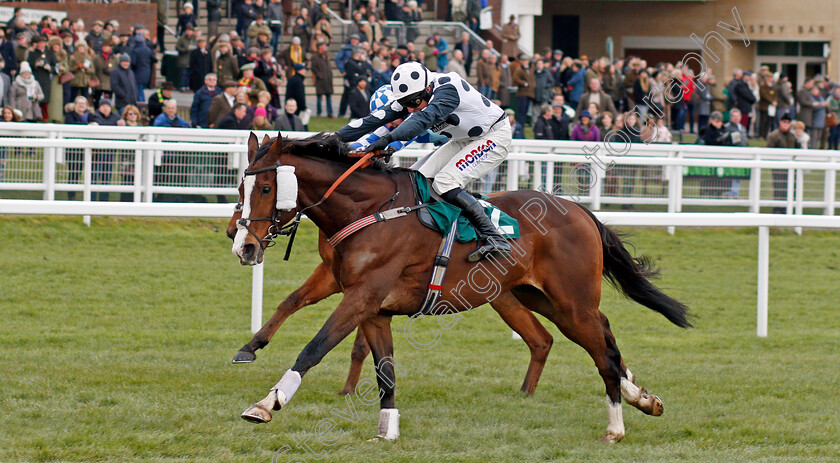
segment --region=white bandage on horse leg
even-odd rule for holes
[[[298,186],[297,179],[294,173],[296,167],[288,165],[281,165],[276,168],[276,182],[277,186],[276,197],[276,210],[286,211],[294,209],[297,205]]]
[[[608,415],[608,420],[607,433],[611,434],[619,441],[625,434],[622,411],[622,406],[620,402],[614,404],[607,395],[606,400]]]
[[[621,393],[623,397],[628,404],[634,405],[638,405],[639,402],[642,396],[641,388],[630,381],[626,378],[621,378],[620,384],[621,388]]]
[[[290,369],[284,375],[281,379],[271,390],[276,392],[277,402],[281,408],[286,405],[291,399],[301,384],[301,377],[299,373]]]
[[[377,437],[386,439],[387,440],[396,440],[399,436],[399,414],[398,409],[381,409],[379,418],[378,433]]]
[[[247,221],[250,217],[251,208],[250,203],[251,194],[255,185],[256,177],[253,175],[244,176],[243,183],[243,205],[241,214],[241,218]],[[239,256],[244,247],[248,232],[245,226],[237,222],[237,232],[234,239],[232,247],[232,251],[235,255]]]

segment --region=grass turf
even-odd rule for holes
[[[756,234],[754,230],[680,230],[672,237],[660,230],[635,230],[636,250],[653,256],[664,270],[659,285],[691,306],[698,317],[696,329],[679,330],[654,313],[605,289],[602,303],[627,364],[644,387],[664,400],[665,415],[653,419],[625,405],[626,438],[613,447],[596,442],[606,427],[603,384],[586,353],[549,326],[556,342],[534,397],[519,394],[529,352],[488,306],[470,312],[429,351],[415,350],[404,338],[405,317],[393,320],[398,365],[397,405],[402,415],[402,436],[397,443],[365,443],[375,432],[379,407],[335,395],[345,379],[352,340],[347,339],[308,374],[292,403],[265,426],[241,421],[239,414],[269,390],[319,328],[339,299],[335,297],[293,315],[252,365],[230,365],[233,353],[249,339],[250,272],[230,254],[223,221],[94,218],[89,229],[77,218],[3,217],[0,222],[3,321],[0,325],[0,414],[0,461],[207,462],[336,461],[347,462],[494,461],[838,461],[840,410],[837,393],[840,347],[838,314],[840,234],[773,232],[771,242],[770,337],[755,338]],[[265,290],[266,312],[302,282],[317,263],[314,226],[304,224],[290,262],[283,262],[277,249],[268,252]],[[418,321],[414,331],[424,342],[434,337],[435,319]],[[329,417],[337,425],[321,439],[335,441],[331,446],[317,443],[316,427]],[[346,418],[350,402],[358,416],[355,423]],[[363,377],[373,377],[370,358]]]

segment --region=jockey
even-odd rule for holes
[[[468,261],[476,262],[492,253],[505,256],[510,255],[511,248],[485,213],[480,203],[464,189],[467,184],[482,177],[497,166],[507,157],[511,144],[511,130],[509,121],[503,110],[485,97],[455,73],[438,73],[429,71],[421,63],[409,62],[396,67],[391,82],[395,101],[363,118],[352,121],[335,134],[343,141],[353,140],[398,119],[405,119],[400,125],[366,147],[365,152],[382,150],[394,141],[409,141],[428,130],[450,138],[448,142],[410,167],[432,180],[432,189],[449,203],[459,207],[481,237],[479,248],[468,256]]]
[[[349,147],[354,151],[365,151],[368,145],[378,140],[398,127],[403,120],[398,119],[385,125],[349,144]],[[435,134],[428,130],[426,132],[407,142],[399,141],[393,141],[387,146],[395,151],[398,151],[403,148],[414,142],[419,143],[432,143],[436,146],[440,146],[449,140],[447,137]],[[381,109],[395,101],[390,84],[384,84],[372,94],[370,101],[370,114]]]

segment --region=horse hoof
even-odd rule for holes
[[[349,386],[345,385],[343,389],[341,389],[337,394],[341,396],[350,395],[354,394],[354,388]]]
[[[261,407],[256,404],[254,404],[245,411],[241,416],[244,420],[255,423],[259,424],[266,423],[270,422],[272,418],[271,412]]]
[[[624,436],[624,434],[619,434],[612,431],[606,431],[604,435],[598,440],[605,443],[612,444],[619,442]]]
[[[397,439],[397,437],[390,438],[386,436],[382,435],[378,435],[368,440],[365,442],[370,443],[375,443],[384,441],[387,442],[395,442]]]
[[[232,361],[233,364],[246,363],[250,363],[256,361],[256,356],[253,351],[243,350],[239,350],[235,355]]]

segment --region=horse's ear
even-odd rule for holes
[[[283,144],[283,140],[278,131],[278,136],[276,137],[274,142],[272,146],[272,149],[277,151],[279,154],[279,152],[282,148]]]
[[[254,132],[251,132],[249,137],[248,144],[248,159],[249,163],[253,162],[255,155],[259,147],[259,144],[256,136]]]
[[[261,144],[265,144],[266,142],[270,140],[270,137],[266,134],[263,139],[261,143]]]

